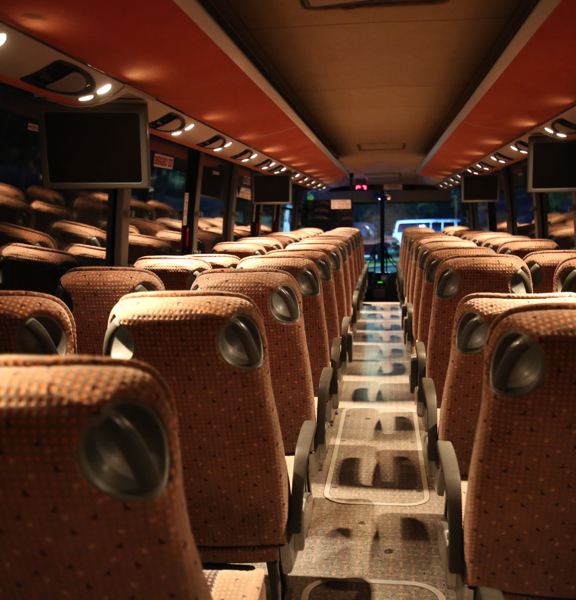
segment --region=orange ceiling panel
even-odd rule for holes
[[[563,0],[555,9],[477,104],[420,171],[422,175],[433,177],[444,177],[450,175],[487,155],[530,130],[576,104],[576,36],[573,31],[576,20],[576,2],[572,0]]]
[[[171,0],[100,0],[96,3],[73,0],[2,0],[0,7],[0,20],[106,73],[259,150],[322,179],[340,179],[345,175],[286,114]]]

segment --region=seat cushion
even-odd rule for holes
[[[213,570],[205,570],[204,575],[208,584],[213,600],[265,600],[266,596],[264,580],[265,575],[261,568],[249,571],[235,570],[227,570],[223,571]]]

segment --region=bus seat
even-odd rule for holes
[[[27,188],[26,193],[27,198],[30,203],[36,200],[39,200],[51,204],[63,207],[65,206],[64,196],[56,190],[46,188],[39,186],[31,186]]]
[[[0,354],[50,354],[62,356],[76,353],[76,329],[74,320],[70,311],[62,301],[51,295],[28,291],[0,291]]]
[[[197,276],[202,272],[210,270],[212,268],[210,264],[204,261],[191,256],[155,256],[151,257],[143,257],[137,260],[134,267],[155,273],[162,281],[166,290],[189,290],[192,286]]]
[[[576,513],[574,509],[573,475],[576,470],[574,439],[576,431],[576,405],[574,397],[576,310],[558,306],[552,299],[549,304],[525,305],[504,313],[493,322],[488,334],[484,355],[484,387],[470,468],[464,512],[461,507],[458,463],[451,442],[439,442],[438,446],[446,489],[446,517],[440,525],[439,537],[450,573],[448,585],[452,590],[464,580],[467,586],[493,588],[512,598],[568,598],[574,596],[574,540],[576,536]]]
[[[145,256],[160,255],[170,255],[173,253],[172,246],[167,242],[156,237],[139,234],[129,234],[129,243],[128,260],[129,264],[133,264],[140,258]]]
[[[433,380],[438,397],[442,398],[450,354],[450,342],[455,314],[458,304],[463,297],[476,292],[486,292],[520,294],[531,294],[533,290],[529,269],[522,259],[513,255],[497,255],[495,256],[461,256],[444,260],[436,272],[434,284],[434,297],[431,315],[427,348],[426,375]]]
[[[448,226],[443,228],[442,233],[444,233],[448,235],[453,236],[459,231],[465,231],[469,229],[467,228],[469,227],[456,225],[456,226],[452,225],[454,226]]]
[[[34,228],[35,226],[35,213],[32,207],[27,202],[11,197],[0,195],[0,222],[5,223],[11,223],[18,226]]]
[[[511,241],[522,240],[529,240],[528,236],[519,236],[517,235],[511,236],[507,234],[505,235],[501,235],[497,237],[491,237],[483,241],[480,245],[482,247],[486,247],[492,249],[496,252],[498,252],[498,249],[504,244]]]
[[[313,442],[314,424],[309,422],[299,434],[299,462],[295,486],[290,490],[281,430],[270,379],[269,346],[262,316],[256,305],[248,298],[237,293],[211,291],[205,292],[161,292],[124,296],[111,312],[104,353],[114,356],[132,356],[157,368],[173,391],[178,418],[188,513],[203,563],[242,563],[267,562],[271,581],[278,572],[281,556],[285,573],[289,573],[297,550],[303,548],[313,501],[302,468],[306,468],[309,449]],[[271,585],[274,599],[280,600],[275,585]],[[205,273],[199,279],[213,276]],[[275,277],[290,277],[279,273]]]
[[[142,219],[149,220],[153,221],[156,217],[155,211],[152,205],[142,201],[132,198],[130,201],[130,208],[131,216],[137,218]]]
[[[56,241],[59,249],[63,250],[70,245],[77,243],[102,247],[106,247],[106,232],[99,228],[71,221],[61,220],[52,224],[50,233]]]
[[[208,229],[204,229],[199,227],[197,231],[198,241],[198,248],[201,252],[210,253],[216,252],[214,248],[217,244],[222,243],[222,230],[217,228],[212,227]]]
[[[417,340],[427,347],[430,321],[434,296],[434,284],[436,272],[444,260],[458,256],[462,257],[467,256],[482,257],[495,256],[494,251],[486,248],[471,247],[467,248],[458,248],[440,249],[432,251],[425,259],[424,270],[420,295],[420,300],[418,322],[418,333]]]
[[[34,213],[34,218],[35,228],[46,233],[50,233],[52,224],[57,221],[64,220],[70,221],[72,218],[72,213],[68,209],[41,201],[37,200],[32,202],[31,207]]]
[[[182,219],[170,218],[166,217],[156,218],[156,223],[163,225],[166,228],[173,231],[181,232],[183,227]]]
[[[267,252],[266,248],[260,244],[239,241],[237,242],[221,242],[215,245],[212,250],[215,253],[231,254],[236,256],[241,259],[251,256],[260,255],[265,255]]]
[[[196,254],[190,256],[197,258],[206,262],[210,264],[213,269],[234,268],[237,266],[241,259],[234,255],[220,254]]]
[[[267,254],[265,257],[251,257],[242,259],[238,265],[237,269],[276,270],[287,272],[298,282],[298,286],[302,295],[302,303],[305,331],[313,380],[314,394],[318,398],[319,392],[320,378],[325,368],[331,368],[330,355],[330,347],[324,309],[323,291],[320,280],[320,274],[314,262],[310,259],[295,257],[285,258]]]
[[[0,247],[7,244],[16,243],[42,247],[57,250],[57,245],[54,239],[49,235],[45,233],[29,228],[9,223],[0,223]]]
[[[249,572],[203,571],[187,514],[177,422],[170,390],[154,370],[141,363],[90,357],[69,357],[57,359],[49,357],[3,356],[0,363],[0,420],[3,433],[3,451],[0,457],[0,475],[6,486],[3,490],[3,510],[10,515],[18,515],[0,538],[0,551],[5,558],[18,552],[18,560],[11,560],[9,573],[2,580],[11,600],[66,597],[83,599],[89,595],[117,600],[143,595],[152,598],[176,597],[185,600],[260,600],[264,592],[264,571],[258,570]]]
[[[82,244],[72,244],[66,248],[66,252],[74,256],[78,259],[80,266],[88,267],[95,266],[105,266],[106,258],[106,249],[99,247]]]
[[[495,238],[507,237],[511,240],[515,239],[513,235],[503,232],[485,231],[487,232],[483,232],[475,233],[471,238],[474,243],[479,246],[482,246],[483,242]]]
[[[477,235],[487,233],[485,230],[466,230],[468,231],[463,231],[457,232],[457,236],[462,238],[463,239],[471,240]]]
[[[576,259],[568,259],[559,264],[555,271],[553,281],[553,291],[560,292],[572,292],[576,291]]]
[[[332,231],[316,236],[320,239],[328,239],[330,238],[343,241],[346,245],[350,276],[350,287],[352,295],[357,291],[361,272],[361,266],[359,262],[359,257],[358,246],[355,238],[351,233],[345,232],[334,232]],[[359,306],[355,306],[355,307],[359,313]]]
[[[169,244],[175,253],[180,253],[182,245],[182,233],[168,229],[159,231],[155,235],[155,237]]]
[[[237,241],[240,243],[250,243],[260,245],[264,247],[268,253],[273,250],[278,250],[283,248],[283,245],[274,239],[269,236],[263,237],[244,237]]]
[[[558,244],[552,240],[544,239],[532,239],[528,240],[512,240],[501,245],[498,249],[498,254],[512,254],[521,258],[523,258],[528,254],[534,252],[548,250],[554,250],[558,249]]]
[[[272,233],[273,234],[269,234],[263,239],[269,239],[279,246],[275,249],[280,250],[284,249],[286,245],[293,240],[289,240],[283,236]],[[257,239],[261,239],[263,238],[259,238]]]
[[[158,232],[163,231],[168,229],[165,226],[155,221],[150,220],[142,218],[130,217],[129,223],[137,228],[139,234],[154,237]]]
[[[108,199],[107,194],[80,194],[74,201],[72,210],[74,220],[81,223],[99,228],[107,211],[107,205]]]
[[[60,279],[68,270],[80,266],[77,258],[63,251],[17,243],[13,243],[0,248],[0,289],[33,291],[52,295],[56,295]]]
[[[59,297],[66,303],[72,312],[76,322],[79,354],[101,355],[103,343],[110,311],[122,296],[139,291],[152,291],[164,289],[162,281],[153,273],[139,269],[127,267],[78,267],[65,274],[60,281]]]
[[[154,209],[156,220],[163,218],[174,219],[176,216],[176,212],[174,208],[169,204],[160,201],[154,200],[148,200],[146,203]]]
[[[558,291],[553,287],[554,275],[557,267],[564,262],[576,257],[576,250],[545,250],[530,253],[525,256],[524,260],[530,269],[535,293],[548,293]]]
[[[288,235],[284,232],[280,233],[276,232],[268,235],[267,237],[271,237],[271,238],[280,242],[281,242],[284,248],[289,245],[295,243],[295,241],[293,237],[289,235]]]
[[[15,187],[8,184],[2,183],[0,181],[0,196],[3,196],[12,198],[23,201],[28,201],[25,195],[22,191]]]
[[[549,237],[552,241],[556,242],[559,248],[566,249],[570,249],[574,248],[574,226],[568,226],[566,227],[562,227],[549,232]]]
[[[576,294],[567,295],[559,294],[527,294],[523,295],[484,293],[475,293],[460,300],[455,316],[451,342],[450,360],[447,372],[438,425],[438,439],[453,443],[462,478],[467,480],[480,408],[482,400],[484,356],[484,348],[489,329],[495,319],[505,312],[526,305],[532,305],[554,301],[558,303],[568,302],[576,309]]]

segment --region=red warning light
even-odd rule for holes
[[[368,191],[368,185],[366,184],[355,184],[355,191]]]

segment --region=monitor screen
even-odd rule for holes
[[[256,204],[290,204],[292,199],[292,184],[290,175],[254,175],[253,180],[253,202]]]
[[[462,202],[498,202],[498,175],[467,175],[462,178]]]
[[[40,128],[43,157],[43,184],[50,187],[65,188],[150,188],[150,164],[147,105],[141,104],[109,104],[104,106],[85,109],[51,108],[44,111]]]
[[[223,188],[226,178],[226,174],[225,170],[214,167],[206,166],[203,168],[201,188],[201,195],[219,200],[223,200]]]
[[[528,192],[553,192],[576,191],[576,140],[554,140],[545,136],[536,136],[529,139]]]

